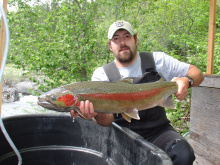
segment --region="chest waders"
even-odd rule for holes
[[[172,126],[169,125],[169,121],[166,116],[165,109],[158,106],[153,108],[141,111],[139,111],[140,120],[136,120],[132,119],[131,123],[127,122],[120,114],[114,116],[114,122],[120,125],[128,128],[132,130],[142,136],[147,140],[165,151],[170,157],[174,165],[192,165],[195,158],[194,152],[192,148],[186,140],[174,130]],[[140,52],[142,75],[141,77],[128,77],[133,79],[134,84],[142,83],[146,83],[158,81],[161,77],[158,74],[155,68],[155,63],[153,58],[153,54],[150,52]],[[121,78],[120,72],[116,66],[115,62],[111,62],[103,67],[106,74],[110,81],[112,82],[120,80]]]

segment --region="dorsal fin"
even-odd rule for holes
[[[133,79],[122,79],[118,81],[120,82],[129,83],[129,84],[133,84]]]
[[[160,78],[158,81],[158,82],[162,82],[165,81],[164,78]]]

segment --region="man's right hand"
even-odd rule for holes
[[[113,114],[105,113],[99,113],[95,112],[94,108],[92,103],[87,100],[85,102],[81,101],[80,104],[79,108],[82,114],[86,119],[90,119],[92,118],[94,122],[95,122],[100,125],[106,127],[110,126],[114,119]],[[81,115],[73,110],[71,110],[70,113],[73,118],[79,116]]]
[[[84,102],[82,101],[80,102],[80,106],[79,107],[82,114],[86,119],[89,119],[95,117],[98,113],[95,112],[93,106],[93,104],[87,100]],[[71,110],[70,113],[72,117],[76,117],[81,115],[73,110]]]

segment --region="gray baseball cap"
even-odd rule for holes
[[[127,30],[133,37],[134,33],[135,35],[134,30],[130,23],[126,21],[120,20],[119,20],[115,22],[110,26],[108,33],[108,39],[112,39],[112,38],[117,30],[122,29],[123,29]]]

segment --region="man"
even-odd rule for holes
[[[165,110],[161,107],[157,107],[139,112],[140,120],[132,120],[130,124],[120,116],[109,114],[98,113],[94,112],[93,104],[90,101],[80,102],[80,109],[83,115],[88,119],[92,118],[98,124],[102,126],[110,126],[113,121],[122,126],[127,127],[144,137],[147,140],[165,151],[170,157],[175,165],[192,165],[195,158],[193,150],[186,140],[175,131],[171,126],[168,119],[166,117]],[[114,63],[121,77],[119,78],[132,77],[143,77],[140,54],[137,50],[138,38],[129,22],[123,21],[116,21],[110,27],[108,33],[108,42],[109,50],[114,54],[115,58]],[[183,100],[187,96],[188,88],[191,86],[198,86],[203,81],[204,77],[200,70],[195,66],[181,62],[161,52],[153,52],[153,58],[155,69],[158,74],[154,72],[147,72],[147,74],[148,78],[145,83],[155,80],[155,77],[161,77],[168,81],[174,81],[178,86],[178,90],[175,95],[179,100]],[[95,70],[92,77],[92,81],[110,81],[110,77],[108,74],[105,66]],[[72,118],[77,116],[80,114],[71,111]]]

